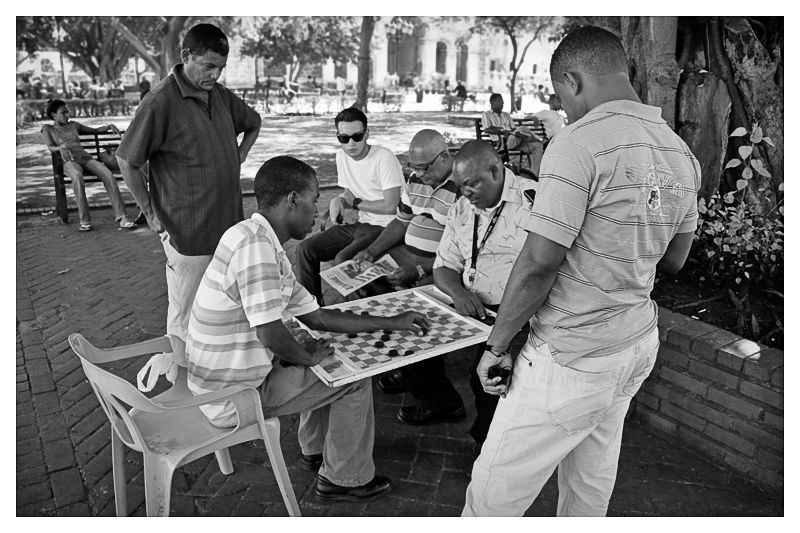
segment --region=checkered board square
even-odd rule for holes
[[[342,385],[410,364],[421,360],[485,341],[492,327],[471,318],[462,316],[446,305],[418,290],[409,289],[397,292],[335,305],[328,307],[358,314],[369,314],[373,316],[389,316],[412,310],[427,316],[431,323],[431,328],[425,336],[417,336],[411,332],[382,330],[349,335],[340,333],[322,332],[311,332],[315,337],[329,339],[335,351],[333,355],[312,369],[322,381],[331,386]]]

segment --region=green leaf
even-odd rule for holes
[[[741,190],[747,187],[747,181],[743,179],[739,179],[741,180],[737,180],[736,184],[737,190]]]
[[[732,168],[734,168],[740,165],[741,165],[742,161],[740,159],[734,158],[730,160],[729,160],[725,167],[725,169]]]
[[[778,187],[778,190],[782,192],[784,189],[784,184],[785,183],[781,182]]]
[[[750,136],[750,141],[754,144],[760,143],[763,137],[763,132],[761,127],[756,127]]]
[[[748,166],[743,170],[742,174],[742,178],[746,180],[750,180],[753,176],[753,172],[752,167]]]
[[[743,127],[738,127],[729,135],[732,137],[739,137],[743,136],[747,134],[747,130]]]
[[[772,147],[774,147],[775,146],[773,142],[770,137],[764,137],[763,136],[762,141],[765,142]]]
[[[733,192],[727,192],[723,198],[723,201],[728,204],[729,204],[733,203],[735,198]]]
[[[715,254],[715,252],[710,250],[706,252],[708,258],[710,258],[714,256]]]
[[[740,156],[743,160],[747,158],[751,155],[753,150],[752,146],[744,145],[746,146],[743,146],[739,147],[738,152]]]

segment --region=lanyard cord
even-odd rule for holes
[[[471,285],[474,281],[478,255],[485,245],[487,240],[498,220],[505,204],[503,200],[493,215],[487,227],[487,229],[479,245],[477,243],[478,227],[480,216],[476,211],[474,216],[473,231],[471,265],[469,275]]]

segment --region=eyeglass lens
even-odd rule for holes
[[[340,143],[345,144],[349,143],[351,138],[354,142],[360,142],[364,139],[365,132],[359,132],[352,135],[337,134],[337,138]]]

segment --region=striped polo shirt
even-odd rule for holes
[[[443,233],[450,207],[461,195],[459,188],[449,177],[435,188],[425,184],[415,176],[411,176],[401,191],[401,201],[398,207],[396,216],[402,223],[407,224],[407,230],[405,236],[405,244],[421,255],[434,256]]]
[[[531,321],[531,337],[534,344],[548,343],[555,360],[563,365],[579,357],[608,355],[633,345],[657,326],[657,306],[650,298],[657,265],[675,234],[696,231],[698,217],[696,197],[700,184],[700,166],[690,150],[661,117],[661,109],[631,101],[611,101],[598,106],[553,138],[542,160],[539,185],[527,229],[569,248],[547,299]]]
[[[257,326],[279,320],[287,320],[292,316],[300,316],[318,309],[316,299],[295,279],[290,261],[268,221],[259,213],[254,213],[250,219],[238,223],[224,233],[197,290],[189,322],[186,347],[188,370],[188,386],[196,395],[235,385],[259,387],[271,370],[273,353],[262,344],[256,333]],[[236,424],[234,407],[228,401],[201,407],[206,416],[216,425],[224,426]]]
[[[240,163],[237,136],[261,123],[259,114],[224,86],[216,83],[210,92],[194,89],[185,82],[182,72],[183,64],[178,64],[172,73],[148,93],[140,104],[117,150],[117,154],[133,166],[140,167],[149,161],[149,186],[154,211],[170,236],[170,242],[180,254],[192,256],[213,254],[218,241],[227,229],[244,218],[240,180]]]

